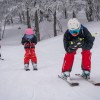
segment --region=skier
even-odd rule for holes
[[[22,38],[22,42],[21,40],[22,46],[23,44],[25,49],[24,62],[24,69],[27,70],[25,71],[30,70],[29,67],[29,61],[31,60],[33,68],[33,70],[37,70],[37,59],[35,51],[35,45],[37,44],[37,40],[36,36],[35,31],[34,31],[30,28],[29,28],[25,30],[25,33],[23,37]]]
[[[64,47],[66,52],[63,63],[62,70],[62,74],[61,74],[62,76],[67,78],[70,77],[70,73],[72,69],[74,58],[75,55],[78,48],[82,48],[82,53],[81,51],[82,57],[82,62],[81,67],[83,72],[82,73],[82,77],[84,77],[86,79],[90,79],[91,63],[91,53],[90,49],[92,49],[93,45],[93,43],[95,39],[88,30],[88,29],[81,24],[80,23],[78,20],[79,19],[73,18],[71,18],[68,22],[68,28],[64,35],[63,39],[64,45]]]

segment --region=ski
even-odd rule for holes
[[[100,83],[93,81],[95,80],[90,79],[86,79],[81,76],[81,74],[74,74],[77,76],[83,79],[92,84],[96,86],[100,86]]]
[[[35,68],[32,70],[36,71],[39,69]]]
[[[0,58],[0,60],[5,60],[1,58]]]
[[[67,78],[67,79],[59,75],[58,76],[58,77],[66,82],[71,86],[78,86],[80,84],[77,82],[72,81],[70,78]]]
[[[26,71],[30,71],[30,69],[23,69]]]

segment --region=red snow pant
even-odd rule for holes
[[[35,63],[37,63],[37,58],[35,52],[35,48],[26,48],[25,51],[24,60],[24,64],[29,64],[29,62],[30,60]]]
[[[91,54],[90,50],[85,50],[83,48],[81,53],[82,55],[82,66],[81,64],[82,70],[85,70],[90,71],[91,69]],[[69,71],[71,71],[73,65],[74,59],[74,57],[76,53],[76,51],[71,53],[66,53],[64,59],[63,65],[62,68],[62,72]]]

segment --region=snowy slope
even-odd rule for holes
[[[38,59],[38,71],[33,71],[32,68],[31,63],[30,65],[31,71],[27,72],[23,70],[23,65],[24,49],[22,45],[20,43],[22,35],[22,32],[24,28],[18,32],[17,26],[12,28],[9,28],[6,32],[4,40],[2,42],[2,56],[4,57],[5,61],[0,61],[0,100],[100,100],[100,87],[96,87],[87,82],[83,80],[82,80],[74,75],[76,73],[81,73],[81,49],[78,50],[75,59],[73,69],[71,75],[72,79],[73,79],[80,83],[80,86],[76,87],[71,87],[66,83],[58,78],[57,75],[61,73],[61,69],[65,52],[63,46],[63,35],[60,35],[54,38],[43,40],[36,45],[36,52]],[[100,35],[99,33],[96,37],[94,48],[92,50],[92,67],[91,78],[92,78],[97,81],[100,82],[100,62],[100,44],[99,46],[100,40]],[[92,22],[94,23],[90,23],[86,24],[86,25],[92,33],[96,32],[100,33],[100,28],[99,30],[100,23]]]

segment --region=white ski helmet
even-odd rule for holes
[[[75,18],[71,18],[68,22],[68,29],[70,30],[74,30],[79,29],[80,30],[81,25],[79,21]]]

